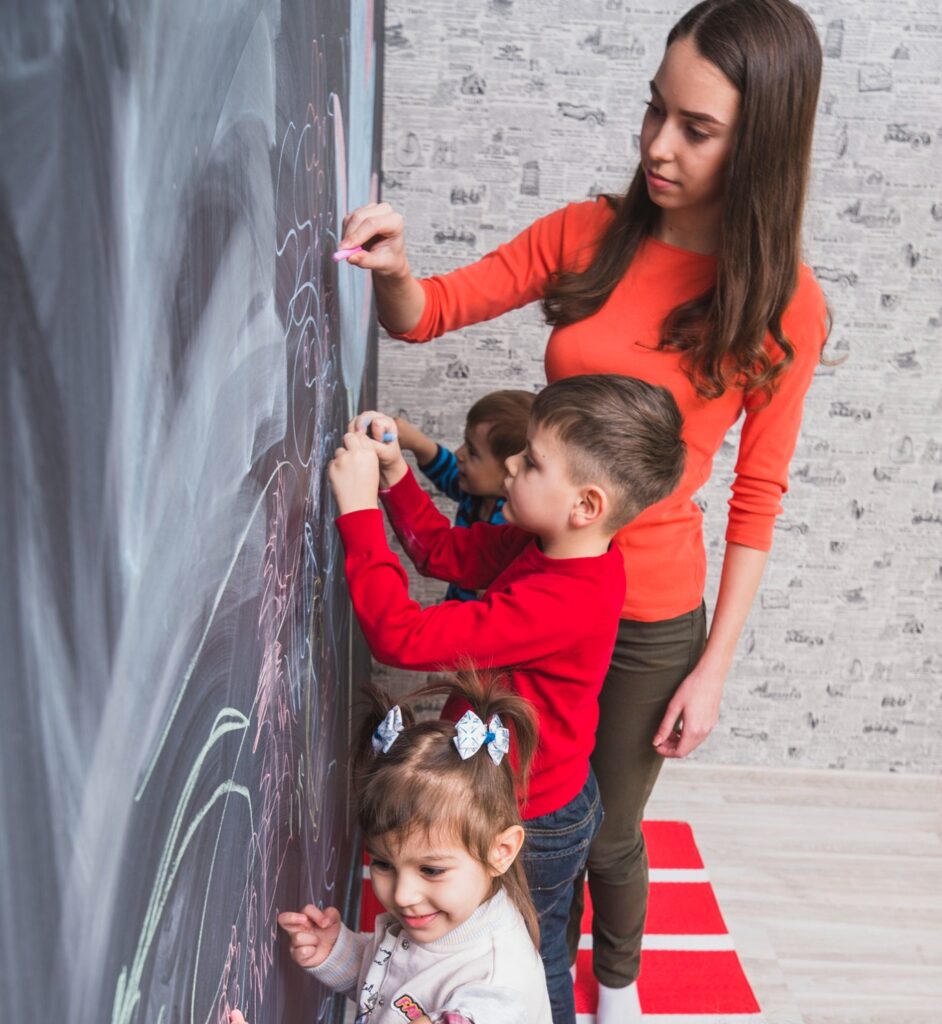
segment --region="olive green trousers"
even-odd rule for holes
[[[651,743],[673,693],[698,661],[706,641],[706,612],[703,605],[691,612],[672,619],[651,623],[622,619],[610,667],[600,696],[600,721],[592,763],[598,782],[604,811],[602,827],[591,847],[588,862],[588,881],[593,907],[593,970],[598,981],[616,989],[631,984],[638,976],[648,893],[648,861],[640,825],[644,810],[664,760]],[[584,879],[576,882],[567,938],[571,963],[575,960],[584,905]]]

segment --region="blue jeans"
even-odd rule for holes
[[[575,1010],[569,951],[567,945],[567,929],[575,882],[585,869],[590,845],[600,828],[603,812],[598,787],[591,767],[585,785],[576,797],[557,811],[525,822],[526,838],[522,856],[523,864],[540,923],[541,955],[545,970],[554,1024],[575,1024]]]

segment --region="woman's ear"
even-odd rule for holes
[[[499,833],[495,838],[492,844],[488,859],[490,870],[493,877],[500,876],[507,872],[514,862],[522,847],[525,836],[524,828],[519,825],[513,825]]]
[[[608,513],[610,506],[609,496],[599,484],[588,484],[580,489],[577,502],[573,507],[572,514],[572,523],[575,527],[579,528],[594,524],[604,520]]]

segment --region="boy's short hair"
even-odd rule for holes
[[[677,487],[684,470],[686,446],[681,437],[683,419],[671,391],[634,378],[615,374],[594,374],[570,377],[552,383],[536,396],[531,415],[533,422],[554,431],[567,450],[567,463],[574,482],[579,485],[598,480],[610,483],[614,504],[606,525],[618,529],[639,515],[644,509],[668,496]]]
[[[474,404],[468,412],[466,424],[469,429],[483,423],[491,423],[487,436],[487,441],[493,455],[501,462],[525,449],[529,419],[535,396],[529,392],[521,390],[500,390],[485,395]]]

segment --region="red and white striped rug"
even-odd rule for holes
[[[745,975],[724,922],[689,825],[682,822],[643,822],[650,867],[650,897],[642,949],[642,969],[637,988],[645,1022],[652,1024],[762,1024],[762,1013]],[[598,988],[591,969],[591,902],[587,896],[577,963],[576,996],[577,1024],[594,1024]],[[382,910],[372,893],[366,868],[360,923],[361,930],[372,932],[375,915]]]
[[[724,922],[689,825],[682,822],[647,821],[642,824],[648,852],[650,875],[650,896],[642,948],[642,967],[637,987],[644,1020],[653,1024],[761,1024],[761,1011],[745,975]],[[593,1024],[598,990],[591,968],[591,904],[587,897],[577,964],[576,1001],[578,1024]]]

